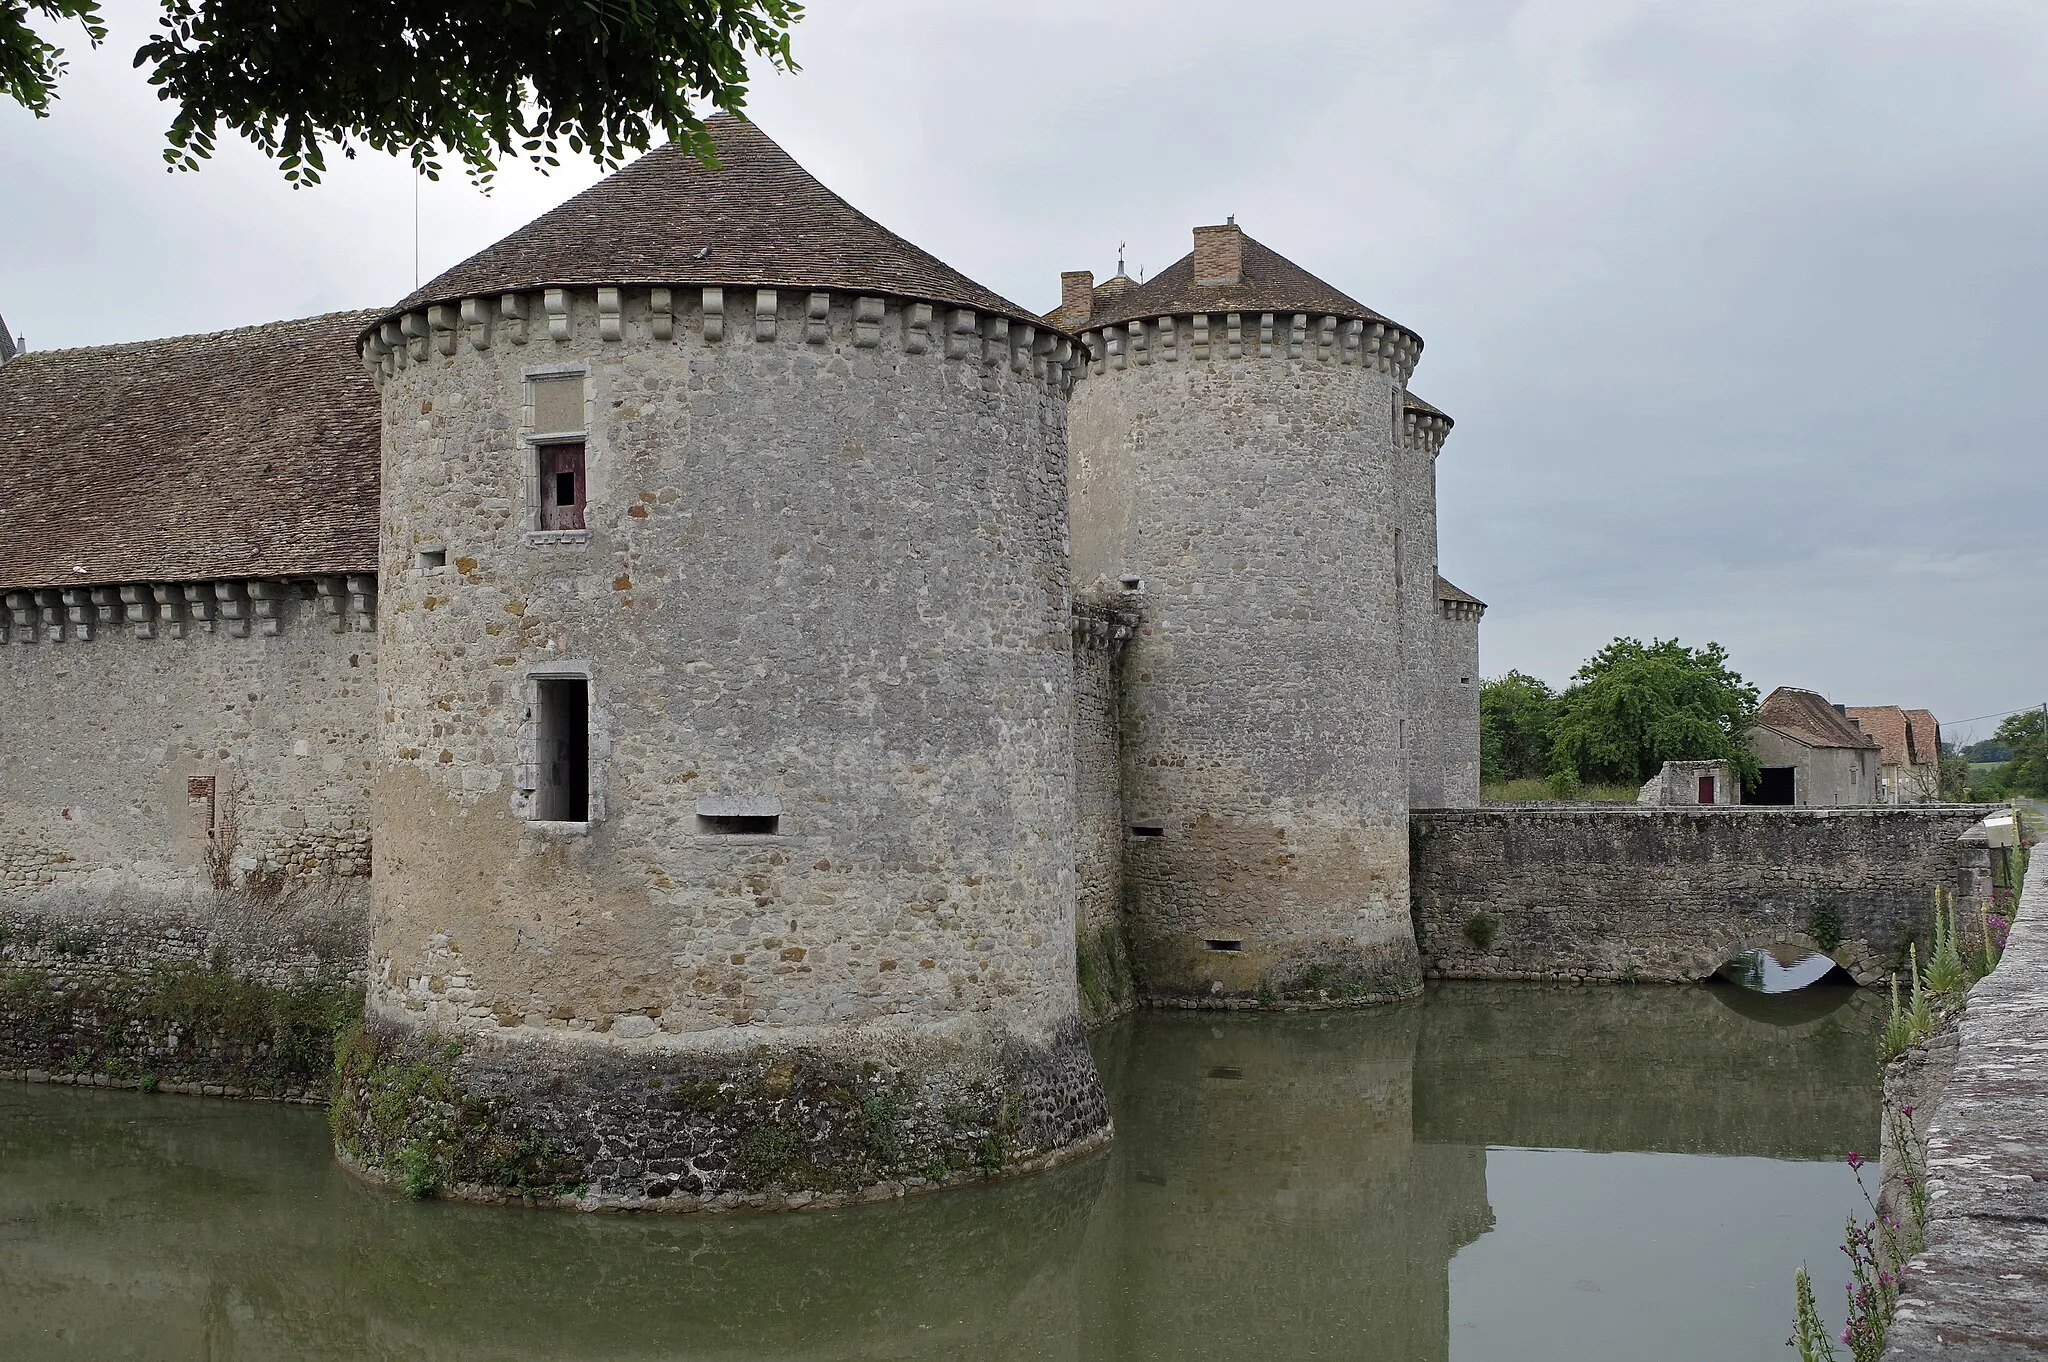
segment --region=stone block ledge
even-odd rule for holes
[[[1997,969],[1972,989],[1962,1018],[1954,1067],[1927,1127],[1926,1160],[1930,1206],[1925,1251],[1906,1265],[1898,1312],[1884,1356],[1897,1362],[1986,1362],[2048,1354],[2048,856],[2031,866],[2004,958]]]

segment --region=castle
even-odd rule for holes
[[[586,1206],[822,1205],[1042,1165],[1101,1144],[1110,1125],[1083,1026],[1133,1004],[1317,1008],[1408,996],[1421,988],[1408,896],[1409,809],[1477,802],[1477,601],[1437,576],[1434,461],[1451,421],[1406,390],[1421,339],[1226,224],[1195,229],[1193,253],[1146,282],[1063,275],[1060,307],[1041,317],[976,284],[833,196],[753,125],[715,118],[716,170],[670,147],[650,153],[387,308],[157,342],[21,355],[0,368],[0,438],[14,454],[17,511],[1,551],[0,904],[9,966],[71,986],[203,958],[275,983],[338,970],[362,981],[365,1018],[338,1061],[337,1146],[354,1168],[392,1179],[429,1144],[448,1188],[477,1196],[550,1191]]]

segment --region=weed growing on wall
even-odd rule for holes
[[[1867,1222],[1852,1214],[1847,1221],[1842,1249],[1850,1264],[1849,1280],[1844,1284],[1846,1307],[1844,1328],[1832,1339],[1819,1314],[1805,1265],[1795,1273],[1795,1334],[1786,1343],[1797,1350],[1802,1362],[1836,1362],[1835,1339],[1848,1346],[1853,1362],[1879,1362],[1895,1315],[1900,1289],[1897,1269],[1924,1247],[1927,1201],[1924,1171],[1916,1154],[1911,1122],[1913,1108],[1908,1105],[1886,1110],[1888,1136],[1902,1167],[1902,1185],[1908,1196],[1904,1219],[1882,1209],[1862,1178],[1866,1162],[1856,1150],[1846,1156],[1872,1217]]]
[[[1469,917],[1464,926],[1464,934],[1474,948],[1483,951],[1489,948],[1497,934],[1497,922],[1483,911]]]

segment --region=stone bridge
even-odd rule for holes
[[[1411,820],[1411,903],[1424,969],[1431,977],[1664,982],[1703,980],[1736,955],[1755,948],[1790,947],[1829,955],[1860,984],[1876,983],[1901,965],[1909,943],[1930,936],[1935,889],[1954,890],[1960,914],[1974,921],[1977,904],[1988,899],[1989,856],[1980,838],[1964,838],[1991,808],[1977,805],[1833,808],[1504,805],[1484,808],[1415,812]]]

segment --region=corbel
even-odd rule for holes
[[[1106,366],[1107,354],[1105,339],[1100,330],[1091,330],[1083,333],[1082,342],[1086,349],[1086,366],[1089,373],[1102,374]]]
[[[1104,362],[1107,368],[1120,370],[1126,367],[1125,344],[1125,332],[1123,327],[1116,325],[1102,327],[1102,336],[1104,352]]]
[[[1198,361],[1208,360],[1210,351],[1210,319],[1207,313],[1194,313],[1192,319],[1192,327],[1191,358]]]
[[[715,343],[722,340],[724,333],[724,289],[717,287],[705,287],[702,291],[702,335],[706,342]]]
[[[982,363],[988,367],[1007,367],[1010,361],[1010,325],[1008,319],[997,316],[988,316],[980,319],[980,332],[982,339]]]
[[[13,591],[7,593],[5,599],[6,610],[11,622],[14,639],[25,644],[34,644],[37,640],[38,615],[35,594],[29,591]]]
[[[1274,328],[1275,318],[1272,312],[1261,313],[1259,328],[1259,357],[1271,357],[1274,352]]]
[[[66,617],[63,593],[56,589],[45,588],[35,592],[43,637],[47,642],[56,643],[66,641]]]
[[[182,592],[191,617],[209,633],[216,632],[217,610],[211,584],[206,582],[189,582],[178,585],[177,589]]]
[[[1365,327],[1363,320],[1351,319],[1342,325],[1341,362],[1347,365],[1365,365],[1368,361],[1362,345]]]
[[[267,580],[257,580],[247,583],[247,589],[252,604],[255,619],[261,633],[266,636],[278,636],[282,627],[281,606],[285,589],[281,583]]]
[[[342,633],[347,630],[346,612],[349,600],[346,578],[337,576],[324,576],[315,579],[315,590],[323,612],[327,616],[331,632]]]
[[[1299,359],[1304,357],[1307,342],[1306,338],[1308,317],[1304,314],[1294,313],[1291,320],[1287,344],[1287,357],[1291,359]]]
[[[1129,360],[1134,363],[1148,366],[1152,361],[1148,337],[1147,323],[1142,319],[1133,321],[1127,324],[1127,349]]]
[[[409,361],[409,352],[402,328],[397,320],[388,320],[380,324],[379,334],[385,345],[388,365],[387,375],[405,367]]]
[[[754,337],[757,342],[768,342],[776,339],[779,319],[779,308],[777,292],[772,289],[758,289],[756,293],[754,328]]]
[[[927,353],[931,344],[931,326],[933,314],[932,304],[919,302],[906,305],[904,312],[904,348],[906,353],[915,354]]]
[[[434,349],[445,357],[452,357],[456,352],[461,322],[459,306],[446,303],[432,304],[428,311],[428,325]]]
[[[1338,318],[1326,315],[1321,319],[1316,342],[1315,359],[1324,360],[1336,358]]]
[[[77,641],[91,641],[95,634],[96,613],[89,588],[65,588],[61,593],[65,617],[68,623],[69,637]]]
[[[97,586],[91,589],[97,624],[102,629],[112,628],[124,620],[124,610],[120,589],[115,586]]]
[[[804,339],[807,344],[820,345],[827,343],[830,338],[830,296],[828,292],[814,291],[808,295],[806,311],[806,325]]]
[[[671,289],[664,287],[650,288],[649,294],[652,336],[655,341],[667,343],[673,340],[675,327],[673,295]]]
[[[152,596],[157,617],[167,628],[169,638],[181,639],[187,636],[187,612],[184,594],[177,584],[157,583],[145,588]]]
[[[509,292],[498,295],[498,316],[504,326],[507,339],[514,345],[525,345],[528,339],[528,301],[526,295],[514,292]]]
[[[228,622],[229,632],[233,637],[246,638],[250,632],[250,604],[247,584],[239,580],[222,580],[212,583],[214,596],[222,618]]]
[[[946,353],[947,359],[963,359],[968,356],[973,337],[977,334],[977,315],[972,309],[952,309],[949,314]]]
[[[620,289],[616,287],[600,287],[597,291],[597,305],[600,339],[613,344],[622,341],[623,335]]]
[[[571,339],[572,333],[569,292],[566,288],[546,288],[543,293],[543,308],[548,320],[549,337],[556,342],[565,342]]]
[[[358,632],[373,632],[375,625],[375,605],[376,579],[374,575],[352,574],[346,577],[352,628]]]
[[[388,348],[377,331],[373,330],[364,338],[359,351],[359,357],[365,369],[376,375],[383,375],[388,369]]]
[[[1179,359],[1179,331],[1177,319],[1170,316],[1158,318],[1156,323],[1158,357],[1163,362],[1173,362]]]
[[[1241,314],[1237,312],[1226,313],[1226,358],[1234,360],[1243,357]]]
[[[409,312],[400,319],[400,328],[405,340],[409,357],[413,360],[423,362],[427,359],[430,340],[428,321],[423,312]]]
[[[873,348],[879,344],[881,326],[885,315],[885,300],[879,297],[860,297],[855,300],[853,315],[856,348]]]
[[[461,326],[467,333],[472,350],[489,351],[493,342],[493,311],[488,299],[472,297],[462,299],[459,306]]]

